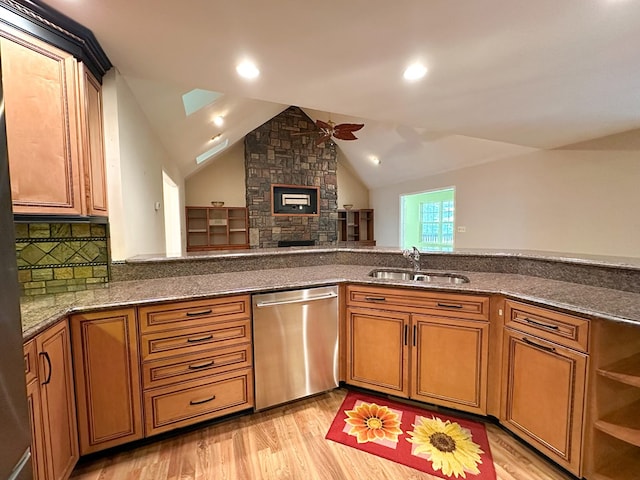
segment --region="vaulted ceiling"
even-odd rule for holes
[[[365,122],[357,141],[337,141],[343,158],[370,188],[544,148],[553,148],[640,127],[640,1],[634,0],[325,0],[321,2],[238,0],[229,1],[191,0],[187,3],[164,0],[44,0],[49,5],[91,29],[117,69],[124,76],[160,140],[186,177],[197,171],[195,157],[210,148],[210,138],[219,132],[231,144],[291,104],[302,107],[313,119]],[[219,92],[225,95],[201,111],[188,117],[182,105],[182,95],[195,88]],[[253,60],[260,70],[260,77],[250,81],[238,77],[235,67],[243,58]],[[418,60],[429,69],[425,78],[410,83],[402,78],[405,67]],[[226,117],[223,127],[213,125],[212,118],[218,114]],[[381,159],[377,166],[371,156]]]

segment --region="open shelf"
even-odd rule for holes
[[[225,249],[240,249],[249,248],[248,233],[248,213],[246,207],[186,207],[187,235],[187,251],[195,251]]]
[[[598,369],[598,374],[617,381],[623,383],[640,388],[640,353],[629,357],[625,358],[608,366]]]
[[[640,400],[628,406],[603,417],[595,422],[595,428],[620,440],[640,448]]]
[[[359,210],[338,210],[338,223],[337,227],[338,233],[338,243],[346,244],[351,243],[355,245],[375,245],[374,234],[373,213],[373,209],[361,209]]]
[[[617,449],[608,456],[606,461],[587,477],[590,480],[637,480],[640,467],[640,450],[634,447],[623,448]]]

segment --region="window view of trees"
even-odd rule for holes
[[[401,197],[402,218],[401,225],[401,238],[402,248],[408,248],[414,245],[422,250],[441,251],[453,251],[455,237],[454,232],[455,205],[454,200],[455,188],[448,188],[440,190],[405,195]]]

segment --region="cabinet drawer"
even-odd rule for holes
[[[250,317],[249,296],[236,296],[213,299],[180,302],[140,307],[139,312],[141,334],[183,328],[186,321],[190,327],[213,324],[221,321],[226,321],[232,319],[246,318]]]
[[[377,287],[347,286],[347,305],[369,308],[384,309],[413,313],[437,314],[439,316],[474,319],[475,320],[488,320],[489,298],[480,296],[434,292]]]
[[[143,364],[143,388],[148,389],[179,382],[191,380],[240,368],[247,368],[252,366],[252,361],[250,343],[242,346],[234,346],[166,359],[150,362]]]
[[[179,331],[148,334],[142,336],[142,360],[147,361],[159,359],[177,355],[189,354],[226,346],[235,345],[251,341],[251,328],[249,319],[229,321],[212,326],[189,328],[184,328]]]
[[[582,351],[588,352],[589,320],[513,301],[507,300],[505,304],[505,326],[513,329],[555,342],[562,345]]]
[[[34,339],[24,345],[24,354],[25,370],[26,382],[27,384],[36,379],[38,374],[37,365],[37,360],[36,345]]]
[[[145,392],[144,397],[147,436],[159,433],[253,407],[252,369],[245,369],[221,375],[209,377],[209,381],[202,379],[173,386],[163,387]]]

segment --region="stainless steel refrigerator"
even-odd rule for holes
[[[0,479],[15,479],[26,480],[32,478],[32,469],[30,457],[30,431],[26,393],[24,361],[22,349],[22,336],[15,242],[15,233],[10,190],[3,94],[0,78]]]

